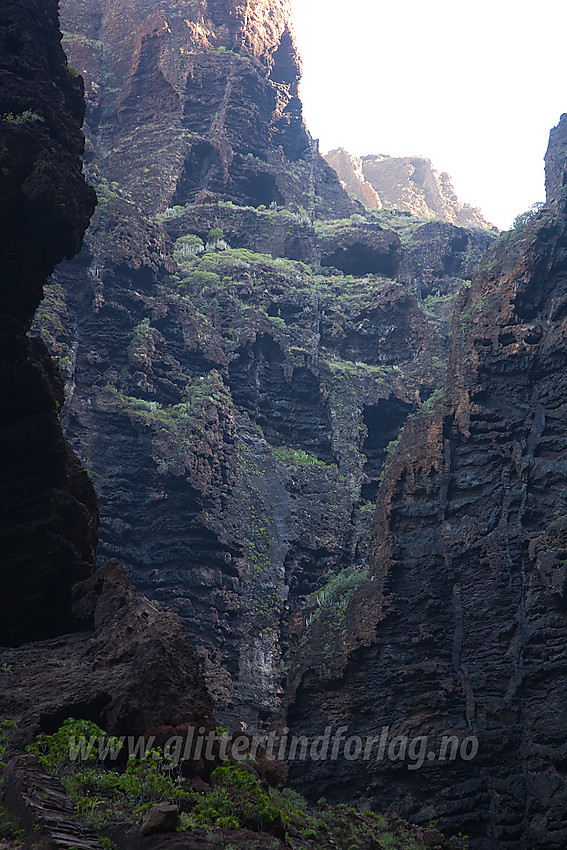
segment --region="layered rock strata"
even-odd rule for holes
[[[427,736],[434,749],[444,734],[479,740],[475,759],[441,763],[427,756],[419,771],[411,772],[400,762],[319,765],[295,777],[305,787],[340,797],[343,793],[395,803],[409,818],[426,820],[434,814],[446,833],[461,831],[471,836],[471,846],[485,848],[560,848],[567,841],[563,692],[565,684],[567,513],[564,460],[566,435],[564,422],[566,335],[565,259],[567,248],[567,211],[564,186],[566,115],[552,133],[546,160],[548,204],[519,229],[506,234],[484,258],[470,288],[460,293],[454,319],[446,387],[429,409],[409,418],[378,495],[371,549],[371,580],[359,588],[345,613],[341,637],[316,664],[306,663],[290,702],[286,722],[296,733],[343,722],[354,735],[389,726],[390,735]],[[297,640],[303,639],[307,659],[317,651],[330,626],[322,620],[305,640],[305,621],[300,625]]]
[[[357,576],[366,570],[372,506],[388,451],[408,415],[428,400],[444,376],[451,301],[491,240],[487,234],[434,222],[423,239],[422,222],[400,212],[374,219],[348,198],[337,178],[308,141],[296,95],[299,66],[284,6],[277,2],[259,4],[246,25],[243,6],[182,6],[170,2],[156,11],[151,4],[119,7],[62,5],[69,59],[86,75],[89,168],[101,200],[81,257],[57,270],[36,325],[65,375],[68,402],[62,415],[66,431],[94,478],[101,502],[100,558],[119,556],[137,587],[149,598],[171,606],[181,615],[203,665],[221,720],[263,730],[278,716],[292,652],[288,632],[293,614],[333,576],[352,569]]]

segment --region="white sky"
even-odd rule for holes
[[[319,138],[321,152],[342,146],[354,154],[424,155],[431,159],[436,170],[449,172],[460,200],[480,207],[487,218],[503,229],[510,227],[515,216],[545,196],[543,163],[549,132],[567,109],[566,49],[567,37],[567,0],[387,0],[350,0],[346,3],[329,0],[292,0],[297,41],[304,65],[302,92],[305,120],[313,137]]]

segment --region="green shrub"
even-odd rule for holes
[[[324,578],[327,579],[327,583],[314,594],[314,600],[319,607],[335,607],[340,609],[344,609],[357,589],[368,579],[369,571],[355,567],[349,567],[337,574],[328,573]]]
[[[144,345],[150,334],[151,330],[149,318],[145,318],[144,320],[134,327],[132,337],[128,347],[128,351],[132,352]]]
[[[0,120],[12,124],[23,124],[28,123],[43,122],[44,119],[36,112],[30,110],[26,110],[21,113],[9,113],[2,115]]]
[[[188,234],[176,240],[174,248],[174,255],[175,259],[180,260],[189,256],[193,256],[204,251],[205,247],[202,240],[196,234]]]
[[[189,274],[187,277],[183,278],[179,286],[182,291],[186,287],[194,287],[200,289],[204,289],[210,287],[216,287],[221,285],[221,278],[217,273],[199,268]]]
[[[295,449],[283,446],[273,450],[275,456],[285,465],[293,469],[315,467],[330,469],[336,469],[336,465],[332,464],[328,464],[316,457],[315,455],[308,453],[301,449]]]
[[[195,805],[189,817],[182,824],[182,828],[193,828],[198,825],[225,829],[245,825],[258,831],[268,831],[276,825],[285,826],[290,822],[289,815],[263,792],[258,780],[244,768],[234,765],[225,765],[212,772],[213,789],[207,793],[193,795]]]
[[[545,202],[536,202],[525,212],[518,215],[515,219],[513,225],[513,230],[517,232],[522,231],[527,225],[541,210],[545,206]]]
[[[421,408],[422,411],[428,413],[433,413],[439,401],[445,397],[445,391],[441,388],[437,388],[431,395],[423,404]]]
[[[270,322],[279,330],[283,332],[287,330],[287,326],[284,319],[279,316],[268,316]]]
[[[120,819],[128,821],[139,820],[154,802],[167,801],[179,803],[188,801],[191,797],[181,786],[179,777],[173,774],[171,763],[164,756],[161,750],[151,749],[141,758],[129,758],[124,770],[108,769],[101,757],[105,752],[118,753],[121,747],[120,740],[107,734],[92,722],[69,718],[53,735],[41,734],[32,745],[28,746],[27,751],[36,755],[42,767],[49,773],[59,778],[72,801],[77,815],[84,817],[93,827],[99,827],[109,820]],[[77,745],[82,740],[96,743],[90,747]]]
[[[207,237],[207,244],[214,244],[224,239],[224,233],[221,227],[217,227],[210,230]]]

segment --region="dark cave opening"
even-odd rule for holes
[[[378,401],[376,405],[366,406],[363,411],[363,421],[367,431],[367,435],[363,443],[362,451],[367,458],[364,468],[366,479],[362,486],[361,495],[362,500],[375,501],[380,482],[380,478],[386,455],[386,449],[389,443],[397,438],[408,416],[413,411],[413,406],[395,398]]]
[[[455,234],[451,241],[451,250],[444,255],[443,260],[443,267],[445,274],[453,274],[458,275],[462,265],[462,254],[470,247],[471,237],[465,229]]]
[[[220,158],[217,150],[207,141],[200,141],[192,146],[191,150],[185,161],[182,175],[178,182],[174,196],[171,202],[171,206],[193,202],[197,193],[204,188],[208,188],[210,173],[220,171]]]
[[[257,207],[262,205],[267,207],[274,203],[281,206],[285,204],[283,196],[280,193],[273,175],[265,172],[251,173],[246,174],[239,180],[235,180],[238,194],[243,196],[251,206]]]
[[[385,250],[382,246],[375,248],[360,243],[356,243],[343,248],[339,248],[331,254],[328,254],[321,259],[321,266],[325,268],[330,267],[338,269],[346,274],[361,276],[369,274],[384,275],[388,277],[394,277],[399,265],[399,252],[397,243],[393,243]]]

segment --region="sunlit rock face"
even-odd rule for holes
[[[384,800],[411,818],[425,821],[433,815],[447,834],[469,833],[471,846],[483,848],[560,848],[567,842],[564,702],[567,623],[567,493],[565,475],[567,385],[564,378],[567,355],[565,260],[567,256],[567,209],[564,189],[566,116],[552,133],[546,160],[549,203],[523,227],[502,238],[484,257],[471,285],[458,296],[444,393],[408,422],[378,494],[371,548],[371,578],[355,593],[345,614],[342,639],[328,644],[329,620],[324,620],[304,638],[306,662],[286,717],[293,732],[310,734],[330,723],[348,726],[350,736],[389,727],[389,736],[428,736],[427,752],[436,753],[441,736],[450,733],[461,743],[471,735],[479,741],[476,757],[443,764],[427,756],[417,771],[389,759],[314,765],[291,774],[306,789]]]
[[[344,216],[356,210],[340,188],[336,176],[319,155],[303,124],[298,90],[300,63],[291,33],[286,2],[267,0],[250,5],[233,2],[166,2],[120,0],[116,2],[61,4],[66,49],[87,81],[87,122],[91,168],[100,170],[100,177],[128,188],[130,198],[145,214],[163,210],[169,203],[184,204],[204,191],[215,198],[259,205],[286,204],[312,211],[313,204],[323,202]]]
[[[379,210],[383,205],[378,193],[365,177],[363,171],[362,158],[354,156],[344,149],[340,148],[325,154],[325,159],[337,173],[342,183],[349,194],[361,203],[365,208]]]
[[[396,157],[381,155],[354,157],[342,148],[325,154],[325,159],[336,171],[349,194],[369,209],[394,209],[408,212],[421,218],[436,218],[449,223],[490,228],[479,209],[461,203],[456,194],[448,174],[436,172],[429,159],[422,157]]]

